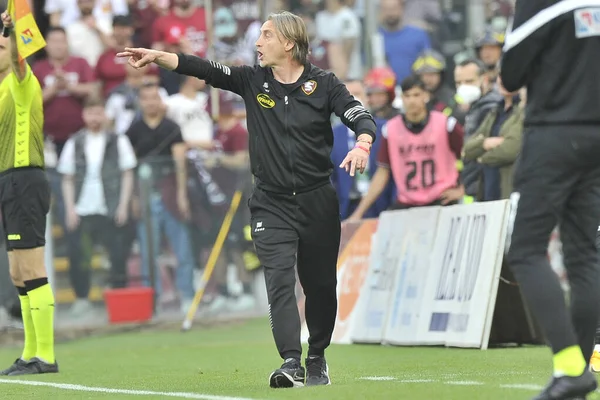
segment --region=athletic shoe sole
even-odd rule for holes
[[[286,388],[303,387],[304,383],[294,380],[292,376],[282,371],[276,371],[270,374],[269,380],[269,384],[271,388]]]

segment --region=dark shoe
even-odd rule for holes
[[[27,362],[20,358],[19,358],[15,360],[15,361],[10,367],[2,371],[0,371],[0,376],[7,376],[11,374],[13,372],[18,370],[22,367],[27,364]]]
[[[565,400],[581,398],[596,390],[598,385],[594,374],[587,370],[582,375],[575,377],[564,376],[557,378],[553,378],[546,388],[536,397],[532,400]]]
[[[300,362],[300,360],[292,358],[287,358],[280,368],[271,373],[269,380],[269,384],[271,388],[285,388],[300,387],[304,386],[305,376],[305,371]]]
[[[49,364],[43,361],[38,358],[34,357],[30,361],[19,367],[14,371],[9,374],[9,376],[30,375],[36,374],[55,373],[59,373],[57,361],[53,364]]]
[[[306,364],[307,377],[306,380],[306,386],[330,385],[331,383],[328,373],[328,366],[324,357],[316,356],[310,356],[305,360]]]

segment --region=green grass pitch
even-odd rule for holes
[[[409,348],[368,345],[333,345],[327,353],[332,385],[327,387],[272,390],[268,386],[267,379],[270,372],[281,363],[274,346],[267,320],[259,319],[233,325],[210,328],[194,328],[187,333],[171,330],[144,330],[140,332],[89,338],[57,345],[57,357],[61,370],[60,374],[20,378],[4,377],[0,381],[0,398],[5,399],[125,399],[142,398],[157,399],[180,398],[218,400],[265,399],[358,400],[391,399],[480,399],[484,400],[529,399],[547,382],[551,372],[551,354],[546,348],[527,348],[479,350],[429,348]],[[19,355],[19,348],[2,348],[0,352],[0,361],[7,366]]]

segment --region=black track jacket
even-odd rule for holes
[[[600,124],[600,0],[517,0],[514,21],[512,29],[505,38],[504,53],[501,68],[501,77],[506,90],[515,91],[524,86],[528,88],[525,125],[562,124],[574,125],[585,124]]]
[[[350,95],[345,86],[332,74],[307,63],[304,72],[296,84],[282,84],[275,80],[270,68],[244,66],[230,67],[194,56],[179,54],[179,63],[174,72],[196,77],[215,87],[237,93],[245,100],[249,135],[249,151],[252,172],[256,179],[257,186],[267,191],[291,194],[309,191],[328,182],[333,168],[330,158],[333,141],[331,118],[332,111],[341,118],[342,122],[359,135],[365,133],[375,139],[376,126],[370,113]]]

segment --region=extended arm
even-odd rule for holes
[[[25,59],[20,59],[18,51],[17,42],[17,37],[14,31],[14,25],[11,16],[6,10],[2,15],[3,31],[3,36],[6,29],[9,33],[10,41],[10,46],[11,68],[20,83],[25,78],[27,74],[27,65]]]
[[[233,67],[226,66],[214,61],[207,60],[193,55],[178,54],[155,50],[139,48],[126,48],[124,52],[118,54],[119,57],[129,57],[129,63],[135,68],[141,68],[151,63],[155,63],[160,67],[164,69],[171,70],[182,75],[193,76],[203,80],[214,87],[230,91],[243,96],[244,87],[247,86],[247,77],[253,69],[249,66]]]

